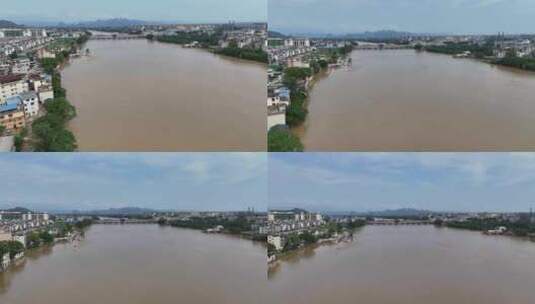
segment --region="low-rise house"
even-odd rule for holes
[[[10,254],[8,253],[4,253],[0,258],[1,258],[0,263],[0,271],[4,272],[7,271],[8,267],[9,267],[11,262],[10,258]]]
[[[0,76],[0,104],[6,101],[7,98],[29,91],[29,87],[27,81],[25,81],[24,76],[20,75],[11,74],[6,76]]]
[[[286,125],[286,106],[284,105],[274,105],[268,107],[268,117],[267,128],[268,132],[272,127],[279,125]]]
[[[10,100],[0,104],[0,125],[5,126],[5,132],[9,133],[24,128],[26,124],[25,116],[22,103],[21,104],[20,99],[11,99]]]
[[[39,111],[39,98],[35,92],[31,91],[27,92],[25,92],[20,94],[19,96],[21,100],[24,107],[24,111],[25,113],[28,117],[32,117],[37,115]]]
[[[21,58],[15,60],[12,65],[12,73],[15,74],[26,74],[30,72],[31,67],[31,63],[29,58]]]
[[[37,52],[37,57],[40,59],[44,59],[48,58],[52,59],[56,58],[56,54],[55,53],[50,51],[45,48],[47,47],[42,47],[44,48],[40,48]]]

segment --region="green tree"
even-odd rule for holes
[[[14,139],[15,151],[17,152],[21,152],[23,148],[24,142],[25,137],[26,137],[28,132],[26,128],[23,128],[21,132],[15,135]]]
[[[39,238],[41,239],[42,243],[46,244],[50,244],[54,242],[54,236],[53,236],[47,231],[44,230],[39,233]]]
[[[33,232],[28,233],[26,237],[27,247],[28,248],[36,248],[40,246],[41,244],[41,239],[38,232],[33,231]]]
[[[303,152],[304,148],[298,137],[291,133],[288,129],[281,127],[276,126],[271,129],[268,133],[268,152]]]
[[[306,99],[306,95],[304,91],[298,90],[291,93],[291,102],[289,106],[286,111],[286,122],[290,127],[294,127],[302,124],[305,120],[308,112],[305,106]]]
[[[61,118],[64,123],[72,119],[76,116],[76,109],[68,100],[63,97],[59,97],[45,103],[45,108],[48,114],[56,115]]]
[[[52,75],[52,84],[55,98],[65,98],[66,96],[66,90],[62,87],[61,76],[59,72],[53,72]]]
[[[309,232],[307,231],[300,235],[300,239],[306,244],[312,244],[317,242],[317,238]]]
[[[18,254],[22,252],[24,252],[25,249],[23,244],[17,241],[0,241],[0,259],[4,255],[8,253],[9,253],[10,259],[12,259]]]
[[[284,252],[290,251],[299,248],[301,241],[300,237],[296,233],[292,233],[287,236],[287,238],[286,243],[283,249]]]

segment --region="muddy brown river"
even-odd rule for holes
[[[177,45],[137,40],[91,41],[84,47],[91,49],[91,56],[73,60],[62,72],[64,86],[68,92],[68,99],[77,107],[78,115],[70,124],[70,129],[76,134],[80,151],[266,151],[266,120],[265,97],[266,69],[264,65],[215,55],[207,51],[196,49],[187,49]]]
[[[535,278],[535,242],[501,236],[486,236],[481,233],[428,226],[393,226],[389,227],[369,226],[356,233],[354,241],[348,244],[320,247],[315,250],[302,252],[283,261],[270,275],[270,288],[274,297],[273,301],[279,303],[297,303],[318,304],[322,303],[411,304],[446,304],[450,303],[467,304],[477,303],[498,304],[508,303],[529,304],[535,300],[535,292],[533,285]]]
[[[311,91],[309,103],[309,115],[303,127],[295,130],[302,138],[306,150],[313,151],[490,151],[535,150],[535,73],[496,66],[470,59],[455,59],[448,55],[434,54],[409,50],[388,50],[384,51],[356,51],[352,52],[353,66],[351,70],[339,69],[319,81]]]
[[[59,304],[68,303],[136,304],[157,303],[189,303],[200,304],[223,303],[233,304],[240,303],[267,303],[266,282],[266,246],[248,240],[222,235],[206,234],[198,231],[153,225],[93,225],[86,234],[85,239],[78,243],[60,244],[48,249],[30,253],[24,264],[17,266],[5,274],[0,273],[0,304],[55,303]]]

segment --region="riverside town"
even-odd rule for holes
[[[457,59],[467,59],[477,60],[485,64],[505,66],[520,70],[535,71],[535,35],[510,35],[503,33],[497,33],[493,35],[427,35],[391,32],[387,31],[381,35],[357,37],[353,38],[344,36],[323,38],[298,36],[288,36],[272,31],[267,41],[269,58],[267,98],[268,120],[268,150],[275,152],[297,152],[305,149],[295,129],[304,124],[308,113],[308,95],[313,85],[323,77],[328,77],[334,69],[351,70],[355,59],[348,55],[352,52],[378,52],[390,50],[414,50],[414,52],[424,52],[445,54]]]
[[[156,225],[197,230],[211,234],[225,234],[232,235],[257,242],[265,242],[267,218],[265,213],[257,212],[251,206],[247,211],[229,212],[215,212],[210,211],[202,212],[163,211],[145,210],[138,208],[127,208],[91,211],[64,212],[53,214],[45,212],[36,212],[20,207],[0,211],[0,271],[8,271],[11,265],[15,265],[24,260],[25,251],[36,249],[43,246],[51,246],[55,243],[62,242],[70,242],[76,245],[84,236],[85,229],[93,225]]]
[[[532,209],[528,212],[504,213],[498,213],[434,212],[406,209],[377,212],[361,213],[348,213],[328,214],[314,213],[297,208],[288,210],[269,210],[267,218],[267,224],[263,229],[267,235],[268,257],[268,264],[273,267],[279,259],[283,260],[295,251],[305,248],[353,241],[357,237],[356,230],[366,226],[400,226],[433,225],[437,227],[446,227],[456,229],[479,231],[486,235],[499,235],[530,239],[535,242],[535,215]]]
[[[74,106],[68,101],[67,92],[62,86],[61,77],[62,68],[73,58],[90,57],[94,55],[86,45],[87,40],[134,40],[141,39],[181,45],[185,48],[201,48],[218,55],[233,57],[254,62],[267,63],[268,57],[264,50],[267,27],[266,23],[185,24],[168,24],[118,25],[107,27],[84,25],[76,25],[35,28],[20,25],[7,21],[0,21],[0,151],[22,151],[67,152],[76,151],[78,147],[75,135],[69,128],[68,123],[76,117],[77,112]]]

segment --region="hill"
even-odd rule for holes
[[[22,27],[13,22],[6,20],[0,20],[0,28],[19,28]]]
[[[95,28],[120,28],[145,25],[149,24],[148,22],[139,20],[119,18],[115,18],[113,19],[98,20],[94,21],[82,22],[69,25],[72,27]]]

